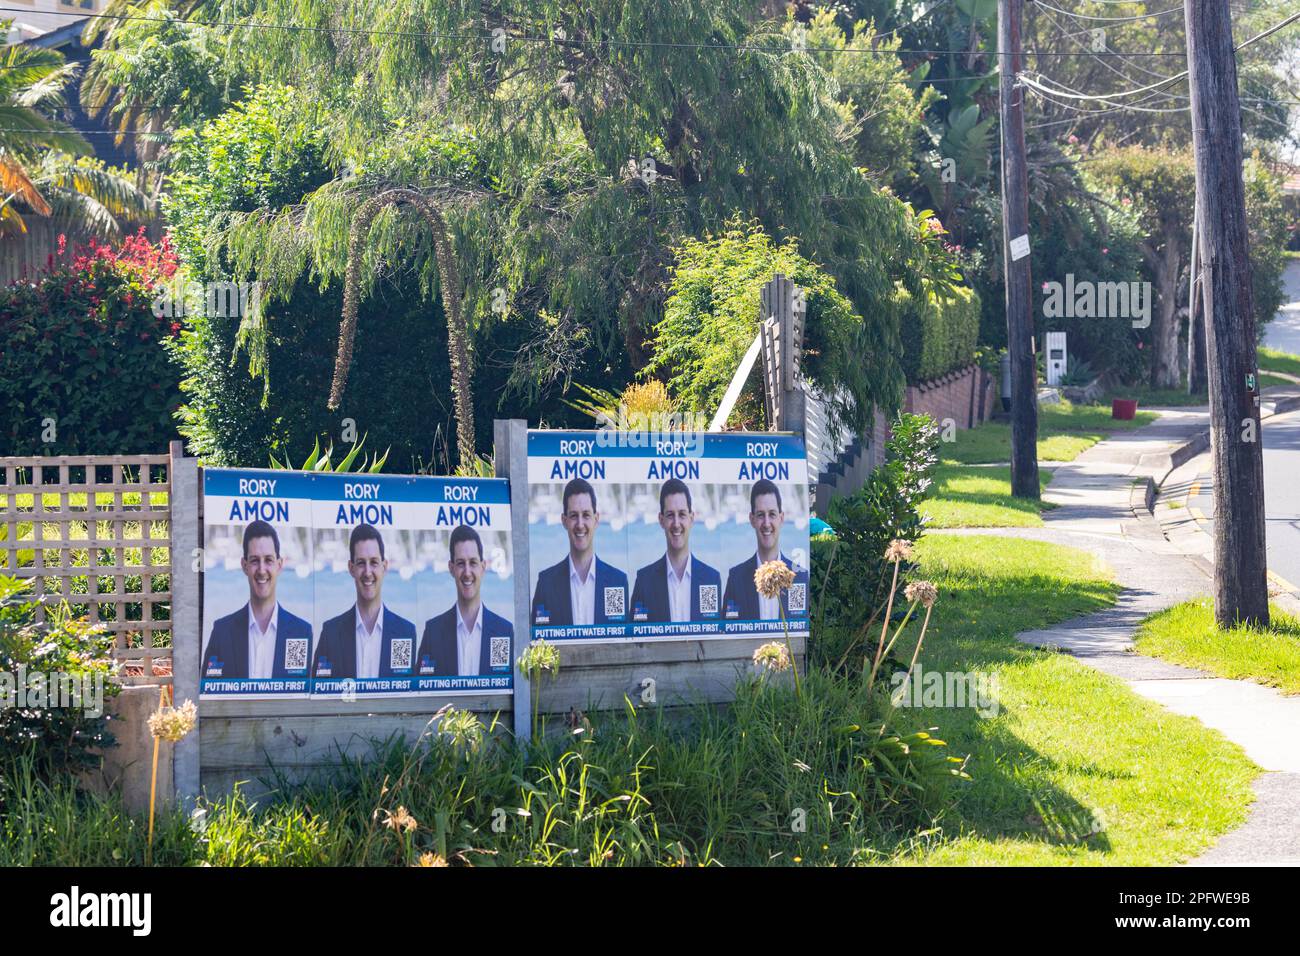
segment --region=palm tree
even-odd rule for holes
[[[13,45],[0,49],[0,236],[27,232],[25,215],[64,216],[95,234],[107,237],[121,234],[123,218],[139,221],[150,216],[154,204],[125,177],[91,158],[91,147],[77,131],[52,115],[66,106],[63,89],[77,75],[78,64],[67,63],[60,53],[47,49]]]

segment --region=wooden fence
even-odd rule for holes
[[[171,570],[171,456],[163,454],[122,456],[0,457],[0,537],[0,573],[31,581],[30,595],[39,599],[38,618],[44,620],[55,605],[67,604],[74,613],[114,636],[121,681],[126,684],[170,683],[172,670]]]

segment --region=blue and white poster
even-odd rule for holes
[[[380,696],[511,691],[513,670],[512,575],[509,490],[506,480],[211,469],[205,474],[205,605],[203,693],[207,696],[306,695],[350,700]],[[272,653],[270,675],[262,658]]]
[[[808,623],[809,512],[806,455],[802,440],[796,436],[723,433],[669,433],[532,431],[528,437],[531,637],[552,640],[601,640],[757,637],[807,633]],[[794,585],[777,597],[766,598],[755,589],[754,572],[762,562],[781,560],[795,573]]]

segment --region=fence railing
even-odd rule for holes
[[[0,457],[0,573],[32,581],[29,596],[39,600],[38,617],[44,621],[50,607],[67,602],[74,615],[113,635],[122,684],[169,683],[172,672],[171,570],[171,460],[169,454],[124,456]]]

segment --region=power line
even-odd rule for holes
[[[1118,17],[1109,17],[1074,13],[1051,5],[1042,0],[1032,0],[1039,5],[1047,9],[1077,19],[1095,22],[1131,22],[1156,18],[1174,13],[1182,12],[1182,7],[1174,7],[1161,11],[1146,14]]]

